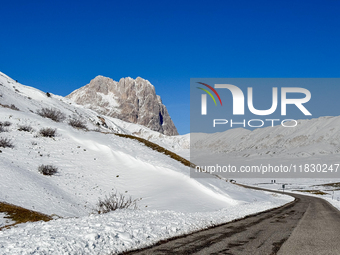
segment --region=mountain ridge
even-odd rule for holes
[[[142,125],[160,133],[171,136],[179,134],[168,112],[166,107],[162,102],[160,96],[156,94],[154,86],[149,81],[139,77],[135,79],[130,77],[122,78],[117,82],[110,78],[99,75],[90,81],[90,83],[74,91],[68,95],[66,97],[78,104],[104,115],[116,118],[128,122]]]
[[[207,148],[215,153],[220,153],[236,155],[244,157],[255,156],[261,156],[276,157],[285,155],[289,157],[308,157],[318,155],[325,155],[340,154],[340,116],[323,116],[318,118],[297,120],[297,127],[284,127],[280,125],[272,127],[259,128],[251,131],[243,128],[232,129],[222,132],[209,134],[191,133],[191,148],[200,150]]]

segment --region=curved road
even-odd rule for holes
[[[340,212],[326,201],[319,198],[290,193],[291,196],[295,197],[295,201],[284,206],[215,227],[185,236],[166,241],[162,241],[154,246],[139,250],[125,253],[124,254],[199,254],[205,255],[208,254],[272,255],[272,254],[287,255],[334,255],[340,255]],[[254,188],[249,186],[240,185],[249,188]],[[254,189],[266,190],[259,188]]]

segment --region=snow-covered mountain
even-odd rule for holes
[[[61,219],[45,223],[30,223],[14,229],[0,231],[0,254],[7,254],[32,252],[62,254],[68,253],[75,254],[99,254],[103,252],[120,251],[153,243],[163,238],[178,235],[240,217],[286,203],[289,199],[263,192],[247,190],[215,177],[196,179],[190,178],[190,169],[181,163],[135,140],[118,136],[114,133],[140,135],[176,150],[188,147],[188,136],[169,137],[142,126],[105,116],[77,104],[66,98],[41,91],[18,83],[4,74],[0,72],[0,139],[12,145],[0,147],[0,203],[5,202],[50,215],[56,215],[69,220]],[[106,215],[87,216],[94,213],[99,198],[107,197],[113,190],[137,200],[139,210],[132,212],[128,210]],[[51,165],[58,168],[58,173],[49,177],[38,172],[40,165]],[[43,109],[48,109],[60,114],[59,122],[42,116]],[[40,131],[47,128],[55,130],[56,134],[51,137],[45,137]],[[71,125],[72,120],[80,121],[82,125],[77,128]],[[6,214],[0,214],[0,224],[7,224],[8,220],[3,220]],[[73,244],[61,240],[72,240]],[[31,238],[26,240],[23,236]],[[15,242],[20,239],[20,243]]]
[[[66,97],[77,103],[104,115],[120,119],[127,122],[139,124],[166,135],[178,135],[177,130],[169,115],[166,107],[162,103],[160,96],[156,95],[155,88],[150,82],[139,77],[133,79],[129,77],[123,78],[118,82],[106,77],[100,76],[96,76],[89,84],[74,91]]]
[[[194,183],[186,185],[187,181],[192,182],[188,176],[189,172],[186,167],[164,155],[151,149],[136,141],[116,136],[114,133],[125,134],[139,134],[175,150],[181,148],[181,137],[163,135],[140,125],[126,122],[99,114],[92,110],[76,104],[67,98],[43,92],[34,88],[22,85],[0,72],[0,123],[10,123],[10,126],[1,125],[0,138],[10,139],[15,148],[1,148],[0,159],[1,176],[0,185],[0,201],[4,201],[49,214],[56,214],[60,216],[78,216],[90,213],[99,197],[107,195],[113,188],[137,198],[143,197],[142,205],[152,209],[171,208],[164,206],[170,202],[161,198],[155,200],[164,201],[153,205],[154,198],[163,196],[161,191],[156,197],[152,193],[159,188],[160,182],[154,180],[159,178],[169,179],[169,188],[175,184],[171,182],[182,182],[186,189],[196,189]],[[37,172],[40,164],[50,164],[55,165],[60,169],[58,178],[48,178]],[[66,117],[58,123],[37,113],[43,109],[52,109],[58,111]],[[42,137],[38,132],[43,128],[57,129],[57,135],[53,138]],[[87,129],[78,129],[69,125],[69,120],[81,120]],[[190,210],[204,209],[201,200],[196,208],[192,205]],[[225,198],[220,197],[215,201],[208,199],[213,203],[219,204]],[[29,127],[33,130],[24,133],[21,127]],[[173,206],[181,208],[180,202]],[[173,178],[167,177],[169,170]],[[188,177],[181,179],[183,174]]]
[[[195,134],[191,136],[191,145],[193,149],[203,150],[208,150],[215,153],[222,153],[230,155],[246,157],[253,156],[266,156],[271,157],[284,156],[296,158],[299,157],[307,157],[315,155],[331,155],[340,153],[340,116],[334,117],[322,117],[309,120],[297,120],[297,127],[288,128],[280,125],[273,127],[260,128],[252,131],[241,128],[232,129],[224,132],[209,134]]]

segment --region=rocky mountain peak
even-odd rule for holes
[[[133,79],[129,77],[121,78],[118,83],[110,78],[102,76],[97,76],[88,84],[73,92],[66,97],[77,103],[105,115],[123,120],[129,122],[139,124],[166,135],[178,135],[177,129],[171,119],[166,108],[162,103],[160,96],[156,95],[155,88],[150,82],[140,77]]]

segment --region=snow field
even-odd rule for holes
[[[117,253],[132,249],[141,248],[171,237],[178,236],[243,217],[247,215],[282,205],[293,200],[291,197],[278,195],[274,194],[268,202],[256,202],[228,208],[213,212],[189,213],[185,213],[172,211],[120,210],[110,213],[102,215],[93,215],[79,218],[61,219],[55,220],[48,222],[41,222],[26,224],[4,231],[0,231],[0,252],[5,255],[14,254],[104,254]]]

